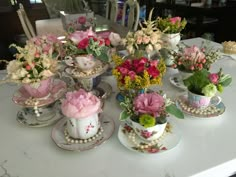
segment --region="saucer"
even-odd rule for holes
[[[150,154],[162,153],[170,150],[177,146],[181,138],[180,132],[174,124],[170,123],[168,123],[165,131],[161,138],[159,138],[158,143],[150,147],[146,148],[135,147],[134,143],[129,139],[129,131],[133,129],[128,125],[127,124],[121,125],[120,126],[118,132],[118,138],[122,145],[123,145],[127,148],[132,151],[141,153]],[[136,135],[135,137],[137,142],[141,145],[144,145],[148,143],[140,138]]]
[[[63,117],[63,116],[60,111],[60,104],[61,103],[57,102],[50,105],[45,108],[41,108],[43,109],[43,115],[42,115],[39,117],[38,117],[32,112],[28,110],[30,109],[34,110],[31,108],[24,108],[17,113],[17,121],[22,124],[29,127],[43,127],[48,126],[53,124]]]
[[[61,120],[53,127],[52,131],[51,136],[56,145],[61,148],[66,150],[73,151],[84,151],[89,150],[95,148],[103,143],[110,138],[114,131],[115,127],[114,121],[108,117],[103,114],[102,113],[101,120],[101,127],[102,127],[104,131],[102,133],[98,138],[86,143],[82,144],[76,144],[68,143],[65,138],[64,131],[66,125],[67,119],[68,118],[65,118]]]
[[[170,83],[176,87],[181,89],[186,90],[187,89],[183,82],[181,77],[179,73],[177,73],[173,75],[169,78]]]
[[[64,81],[58,79],[54,79],[52,84],[51,87],[50,94],[47,98],[43,99],[35,99],[40,102],[37,105],[37,107],[40,107],[51,104],[52,103],[59,99],[63,96],[67,89],[66,84]],[[26,104],[26,101],[30,99],[30,95],[28,93],[25,89],[24,87],[20,87],[13,95],[13,99],[12,97],[14,103],[21,106],[26,107],[34,107],[34,104]]]
[[[178,107],[185,113],[192,116],[202,118],[209,118],[218,116],[224,113],[225,111],[225,106],[223,102],[221,102],[217,105],[208,106],[207,108],[203,109],[197,109],[188,104],[187,95],[181,95],[176,99],[176,103],[177,107]]]

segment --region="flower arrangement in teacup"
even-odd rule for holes
[[[162,78],[166,71],[166,67],[164,62],[162,59],[158,60],[149,60],[148,58],[144,57],[133,59],[123,59],[119,56],[117,55],[112,58],[114,59],[115,65],[116,65],[112,72],[115,77],[116,77],[118,88],[122,90],[136,90],[143,89],[147,88],[152,85],[161,85],[162,83]]]
[[[178,68],[179,70],[191,72],[198,71],[204,68],[204,69],[209,70],[212,64],[219,59],[220,55],[218,49],[215,49],[212,47],[205,41],[203,42],[202,43],[200,47],[199,47],[195,45],[189,46],[183,45],[179,45],[179,51],[173,53],[174,57],[174,61],[173,68]]]
[[[109,37],[107,38],[101,38],[103,37],[97,35],[93,30],[92,32],[92,28],[87,29],[89,30],[83,31],[76,31],[70,34],[68,34],[66,42],[64,46],[66,51],[67,56],[75,56],[73,57],[80,56],[85,56],[89,55],[88,61],[89,59],[90,61],[93,56],[94,58],[93,60],[97,59],[103,62],[109,62],[109,57],[108,52],[111,45],[112,44],[116,44],[118,39],[118,37],[114,37],[114,33],[111,33]],[[79,58],[78,57],[77,61],[81,59]],[[84,60],[84,57],[83,59],[80,60]],[[79,65],[80,67],[80,62]]]
[[[27,41],[25,46],[21,47],[14,44],[13,43],[10,47],[16,48],[17,52],[15,55],[16,59],[9,62],[7,66],[7,79],[12,82],[27,84],[36,84],[43,80],[47,79],[56,74],[58,67],[58,58],[62,55],[61,43],[55,36],[51,35],[44,35],[42,36],[38,36]]]
[[[83,16],[80,16],[76,19],[75,20],[71,20],[70,23],[69,22],[66,26],[68,27],[66,27],[67,31],[70,31],[68,32],[72,33],[78,30],[87,30],[89,28],[94,26],[95,20],[95,19],[91,17],[89,18],[85,17],[87,16],[81,15]]]
[[[172,114],[179,118],[184,118],[183,114],[175,105],[171,100],[165,97],[167,96],[156,92],[152,92],[148,93],[143,93],[133,97],[133,98],[129,97],[125,97],[125,99],[120,104],[123,110],[120,114],[120,121],[128,120],[128,124],[133,128],[135,132],[141,139],[149,141],[155,140],[161,137],[165,130],[167,122],[167,118],[168,114]]]
[[[182,19],[181,17],[175,16],[177,17],[170,17],[164,18],[158,17],[156,21],[156,25],[158,29],[160,29],[163,33],[168,34],[173,34],[180,33],[185,27],[187,23],[186,19],[184,18]]]
[[[122,43],[126,48],[127,52],[131,55],[135,55],[136,57],[140,57],[145,55],[143,54],[151,55],[151,54],[159,51],[162,47],[161,31],[156,27],[155,23],[156,22],[151,20],[153,9],[152,9],[149,15],[149,16],[148,20],[144,20],[143,25],[141,23],[139,24],[141,29],[134,32],[128,32],[125,38],[122,39]],[[150,57],[152,56],[147,56]]]
[[[217,92],[223,92],[223,88],[228,86],[232,81],[232,77],[228,74],[223,74],[222,69],[218,70],[220,71],[216,73],[211,73],[205,69],[202,69],[202,70],[194,72],[193,75],[183,81],[188,90],[188,102],[190,106],[201,109],[205,108],[211,105],[212,104],[218,104],[221,102],[221,98],[217,96],[216,98],[216,96]],[[215,99],[214,103],[212,103],[212,98],[215,98]]]
[[[98,133],[100,126],[100,122],[98,114],[102,111],[101,106],[101,102],[99,98],[94,95],[90,92],[86,92],[85,90],[81,89],[77,90],[79,91],[75,91],[66,93],[66,97],[62,101],[61,109],[66,118],[68,119],[66,125],[66,131],[69,135],[71,137],[75,139],[88,139],[94,136]]]

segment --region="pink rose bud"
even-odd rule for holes
[[[218,74],[216,73],[211,73],[213,74],[209,74],[209,80],[214,84],[218,84],[219,78]]]

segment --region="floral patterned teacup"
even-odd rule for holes
[[[98,131],[98,130],[100,127],[100,123],[99,118],[97,113],[82,119],[79,119],[71,118],[67,120],[67,125],[66,125],[68,133],[72,138],[81,139],[87,139],[94,136]]]
[[[188,101],[189,105],[195,108],[203,109],[209,107],[207,106],[212,106],[217,105],[221,102],[221,98],[218,96],[208,97],[203,95],[199,95],[191,92],[189,90],[188,93]]]
[[[138,123],[131,120],[132,124],[132,126],[135,132],[140,138],[144,140],[149,141],[155,140],[161,137],[163,134],[165,130],[167,123],[168,122],[161,124],[156,124],[155,126],[147,128],[144,127]]]

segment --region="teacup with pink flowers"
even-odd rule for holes
[[[101,106],[101,102],[99,98],[94,95],[90,92],[86,92],[85,90],[81,89],[80,90],[66,93],[66,97],[62,102],[61,108],[62,112],[68,119],[66,127],[67,131],[70,136],[70,137],[78,139],[87,139],[95,135],[98,131],[100,127],[100,122],[98,114],[102,111]]]

